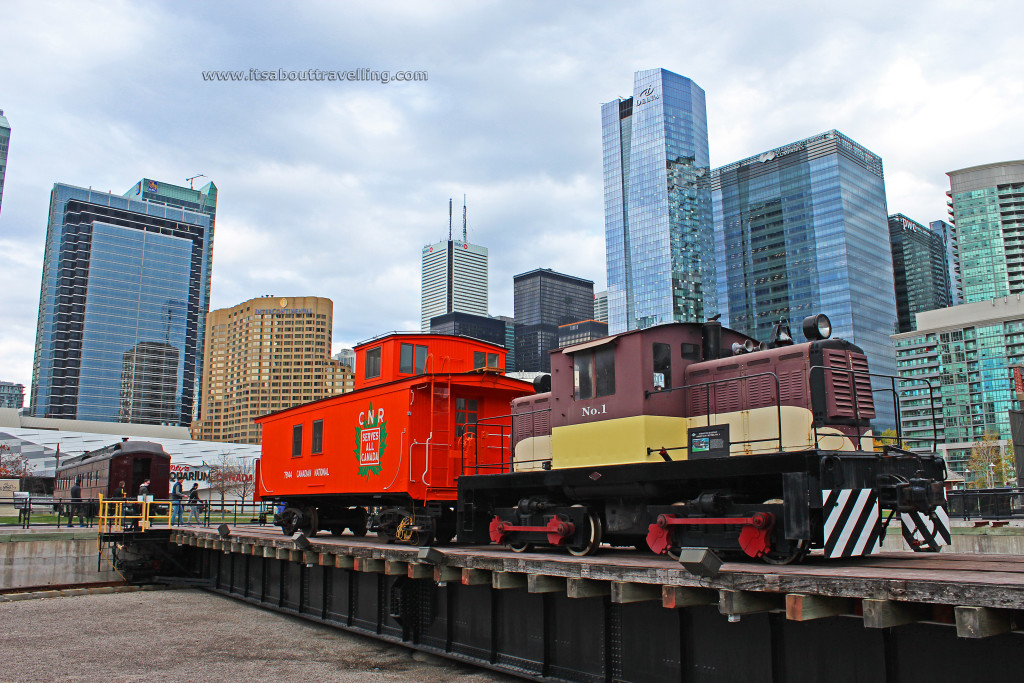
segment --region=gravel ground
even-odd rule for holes
[[[516,680],[508,677],[270,611],[200,590],[162,590],[49,598],[0,603],[0,681],[229,681],[261,679],[271,681],[397,681],[478,683]]]

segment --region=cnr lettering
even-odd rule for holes
[[[370,411],[364,411],[359,413],[358,418],[358,422],[359,426],[362,426],[374,416],[368,412]],[[377,412],[377,417],[376,422],[379,423],[383,421],[385,412],[383,408],[379,408]]]

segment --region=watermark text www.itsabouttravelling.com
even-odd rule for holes
[[[378,82],[384,84],[391,82],[419,82],[428,80],[428,71],[393,71],[362,68],[351,70],[322,70],[318,69],[296,70],[279,69],[275,70],[264,70],[251,68],[246,71],[223,70],[201,71],[203,81],[246,82],[319,81]]]

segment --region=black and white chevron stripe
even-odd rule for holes
[[[900,513],[903,537],[908,547],[914,550],[925,550],[938,551],[940,547],[950,545],[951,541],[950,523],[947,511],[943,507],[939,506],[930,514],[918,512]]]
[[[877,552],[881,545],[881,532],[880,515],[877,495],[873,489],[823,489],[824,543],[825,556],[830,558],[860,556]]]

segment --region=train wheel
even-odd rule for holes
[[[534,546],[529,543],[521,542],[519,543],[510,543],[506,544],[508,548],[517,553],[522,553],[532,551]]]
[[[302,521],[302,512],[296,508],[287,507],[280,515],[282,533],[287,536],[292,536],[299,528]]]
[[[801,562],[806,556],[810,549],[810,541],[806,540],[802,540],[795,544],[794,548],[787,552],[781,553],[771,550],[760,557],[764,562],[774,565],[784,565]]]
[[[308,538],[312,538],[316,536],[319,530],[318,517],[317,509],[312,507],[308,507],[302,509],[302,520],[299,526],[299,530],[303,532]]]
[[[571,555],[579,557],[591,555],[595,552],[601,544],[603,529],[599,516],[593,512],[589,512],[586,517],[587,522],[584,529],[581,541],[577,544],[565,546]],[[573,507],[584,507],[582,506],[574,505]]]

